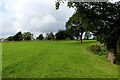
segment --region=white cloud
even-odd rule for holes
[[[0,15],[1,13],[3,18],[2,21],[3,26],[2,24],[3,29],[2,32],[3,30],[2,38],[4,35],[4,37],[8,35],[13,35],[19,31],[26,32],[24,31],[29,31],[36,35],[41,33],[45,33],[44,34],[48,32],[55,32],[60,29],[65,29],[64,24],[65,26],[65,21],[67,21],[67,20],[73,13],[73,9],[68,9],[66,6],[66,4],[62,4],[59,10],[57,12],[55,9],[55,0],[5,0],[1,2],[5,5],[4,6],[5,12],[1,12],[0,10]]]
[[[56,20],[53,16],[49,15],[44,16],[42,19],[40,19],[37,17],[31,19],[31,23],[33,26],[34,24],[36,28],[43,27],[45,27],[46,23],[47,24],[55,23],[56,21]]]
[[[57,0],[1,0],[0,5],[0,33],[2,27],[2,35],[0,35],[0,37],[8,37],[8,36],[16,34],[19,30],[20,31],[24,32],[29,31],[31,32],[36,36],[41,33],[45,34],[44,35],[49,32],[56,32],[60,29],[65,29],[65,23],[73,13],[75,11],[72,9],[70,9],[66,7],[66,3],[61,4],[60,8],[59,10],[55,10],[55,1]],[[120,1],[118,0],[112,0],[115,1]]]

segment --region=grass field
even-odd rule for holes
[[[78,41],[42,41],[16,42],[3,43],[2,46],[2,51],[3,49],[2,56],[2,66],[3,66],[2,70],[3,74],[3,78],[117,78],[118,76],[118,67],[115,65],[110,63],[89,51],[86,48],[91,45],[95,44],[99,44],[100,43],[94,40],[88,40],[90,41],[85,41],[81,44],[77,44],[80,42]]]

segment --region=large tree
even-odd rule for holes
[[[112,50],[115,54],[117,58],[117,44],[118,44],[117,42],[119,38],[120,34],[120,27],[119,23],[120,19],[120,1],[115,3],[107,2],[94,2],[96,3],[92,2],[87,3],[81,2],[68,2],[68,7],[71,7],[75,9],[75,11],[81,13],[78,15],[82,18],[81,19],[85,21],[87,25],[87,27],[93,34],[94,32],[94,34],[100,42],[105,44],[106,45],[108,50]],[[60,2],[57,2],[56,5],[56,9],[58,9],[59,8]]]
[[[71,16],[73,17],[70,17],[68,21],[66,23],[66,29],[72,30],[70,31],[73,32],[74,36],[77,37],[77,40],[79,35],[80,35],[80,43],[82,43],[82,38],[83,34],[86,29],[86,21],[85,21],[82,19],[80,14],[79,11],[77,11]]]

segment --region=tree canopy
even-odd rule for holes
[[[44,39],[49,40],[54,40],[55,37],[53,33],[51,32],[52,33],[47,33],[46,36],[46,38]]]
[[[118,2],[113,3],[109,2],[68,2],[67,6],[70,8],[74,8],[75,10],[75,11],[74,15],[80,16],[81,20],[82,21],[79,21],[80,22],[84,23],[87,27],[87,29],[93,33],[101,43],[104,43],[107,47],[108,50],[112,50],[116,55],[117,53],[117,44],[118,44],[117,42],[120,36],[120,27],[119,23],[120,19],[120,1]],[[61,1],[60,1],[56,3],[56,9],[60,9],[59,8]],[[77,16],[73,16],[75,19],[74,18],[74,23],[78,23],[78,22],[78,18],[75,17]],[[71,19],[70,17],[69,21]],[[77,20],[75,20],[76,18]]]
[[[72,16],[73,17],[70,17],[68,21],[66,23],[66,29],[68,29],[72,32],[75,37],[77,37],[77,40],[79,35],[80,37],[80,41],[82,44],[82,38],[83,34],[87,28],[84,20],[82,20],[81,16],[79,12],[80,11],[76,11]]]
[[[23,39],[23,37],[21,31],[17,33],[13,38],[14,41],[22,41]],[[8,37],[11,38],[12,40],[12,37]]]
[[[10,36],[6,39],[9,41],[14,41],[14,36]]]
[[[41,34],[35,39],[39,40],[43,40],[44,39],[43,34]]]
[[[67,36],[65,30],[60,30],[55,34],[56,40],[63,40],[67,38]]]
[[[24,40],[32,40],[33,38],[33,34],[29,32],[24,32],[23,35]]]

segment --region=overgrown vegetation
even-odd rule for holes
[[[93,53],[100,56],[101,58],[106,59],[108,56],[109,51],[107,49],[104,45],[96,45],[98,44],[90,46],[87,48]]]

